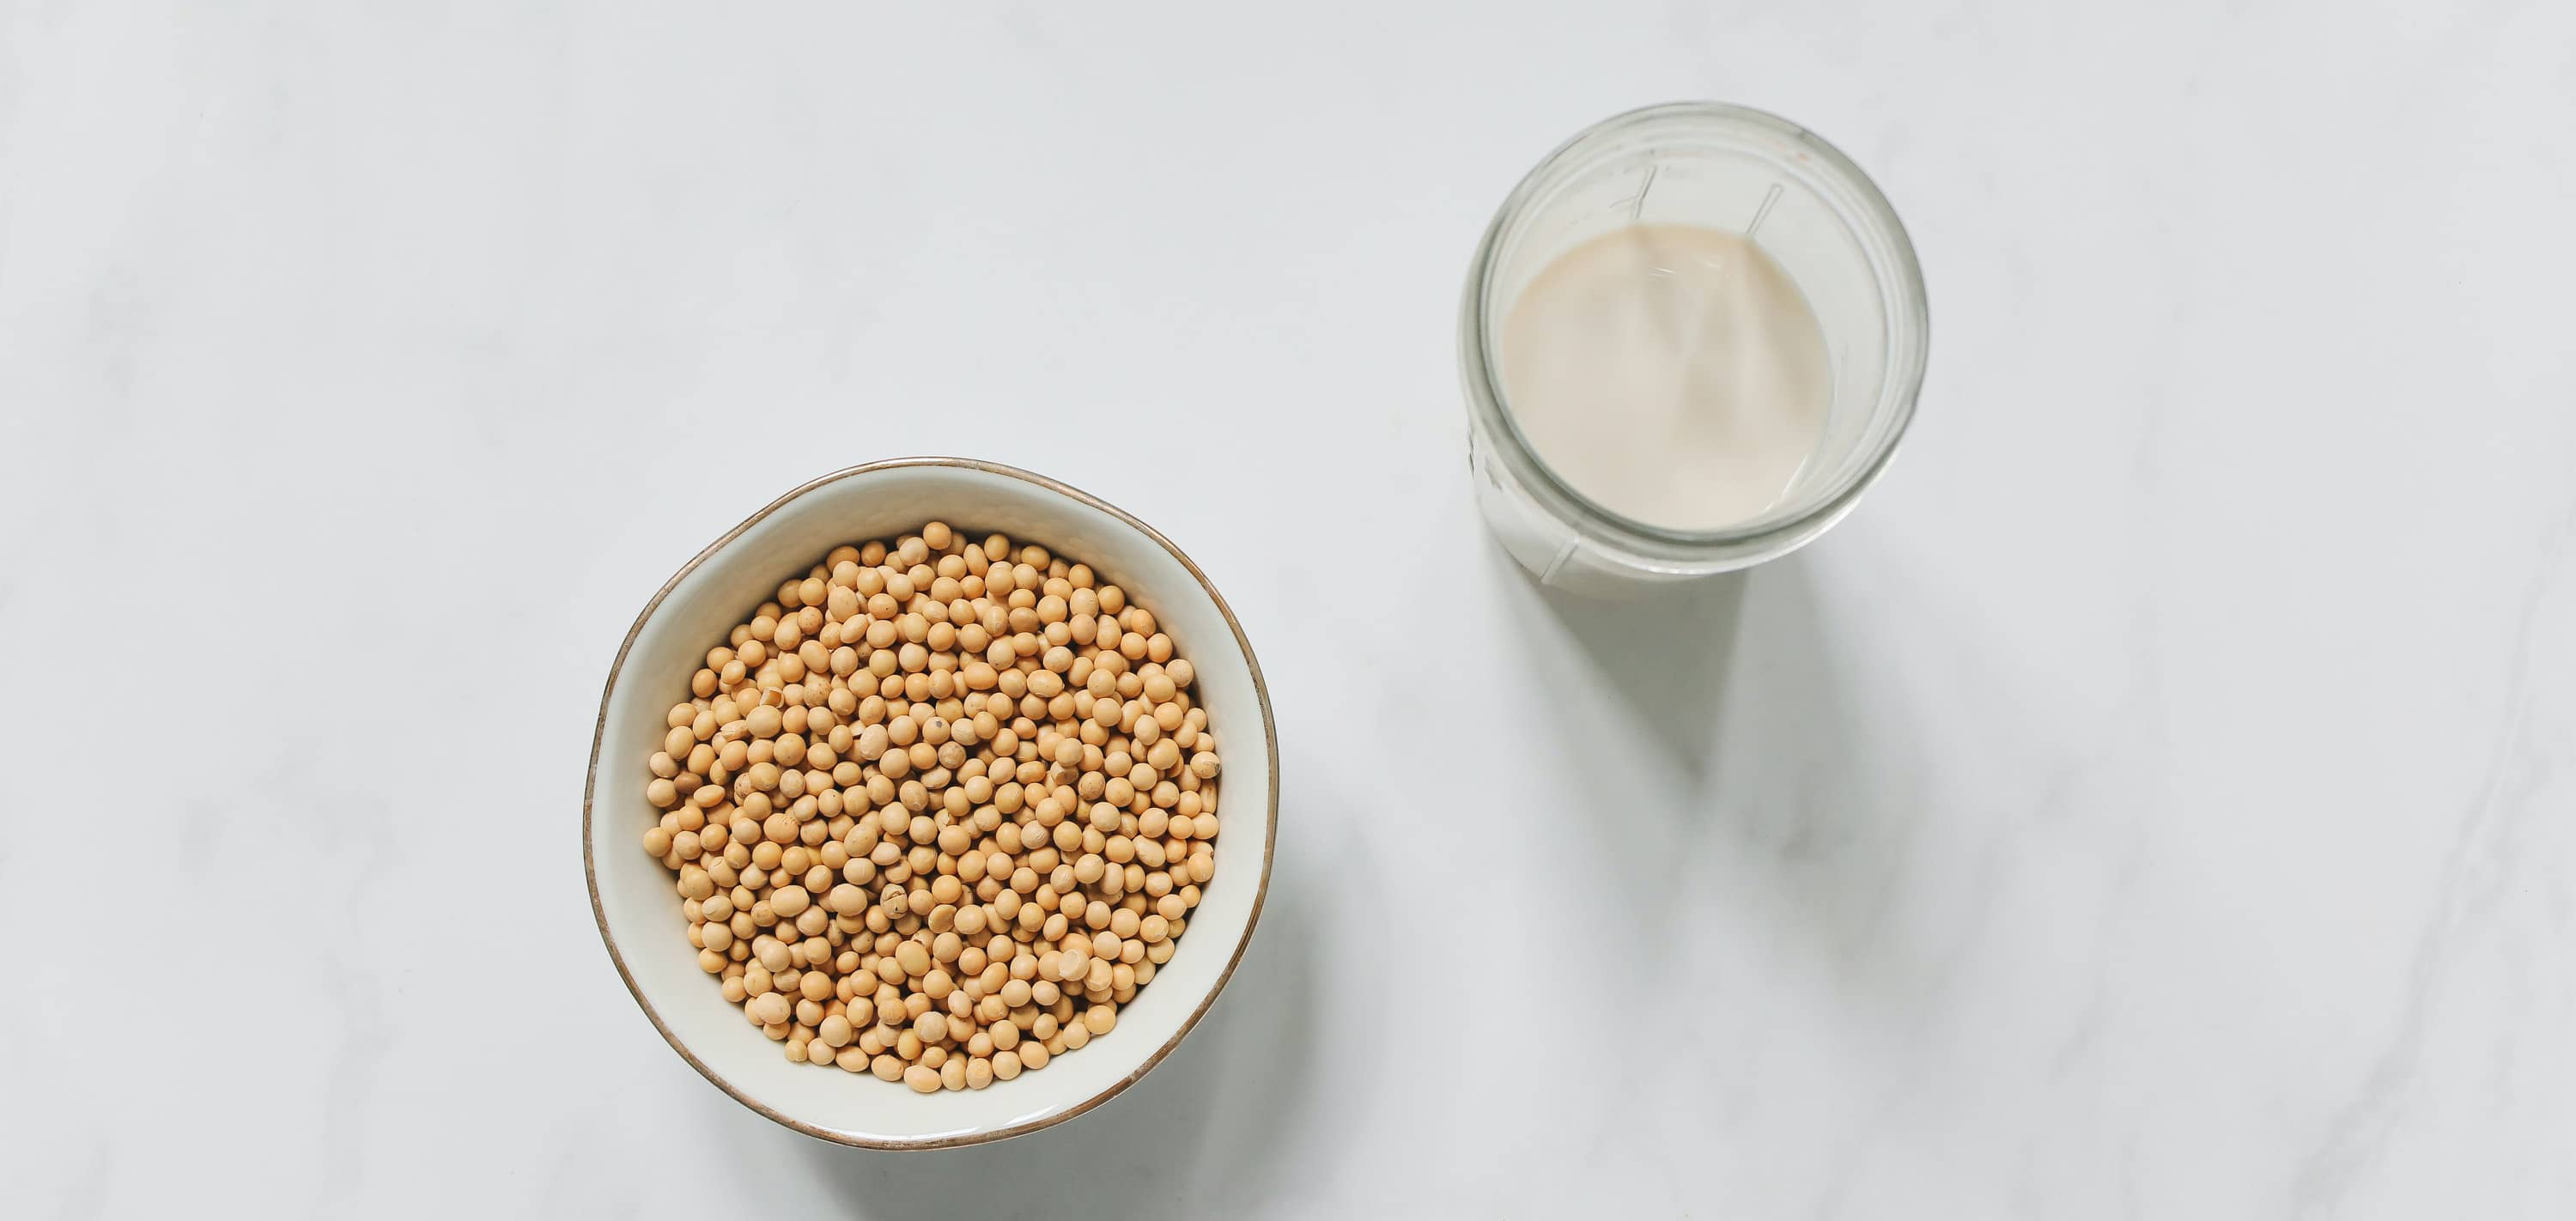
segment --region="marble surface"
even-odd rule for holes
[[[706,1216],[710,1207],[882,1217],[1416,1216],[2542,1218],[2576,1205],[2576,368],[2569,355],[2576,11],[2565,5],[1403,5],[863,12],[861,6],[84,4],[0,2],[0,637],[7,645],[0,1180],[11,1216]],[[595,700],[619,636],[647,595],[697,547],[795,481],[844,463],[918,452],[966,452],[1058,474],[1162,524],[1228,592],[1272,675],[1287,780],[1271,909],[1226,999],[1163,1068],[1100,1112],[1002,1147],[874,1156],[810,1142],[732,1105],[667,1051],[628,1001],[592,931],[574,836]],[[1573,128],[1634,103],[1714,95],[1778,110],[1827,134],[1877,177],[1914,232],[1934,302],[1931,369],[1910,446],[1858,515],[1805,554],[1674,600],[1606,612],[1538,595],[1484,538],[1468,501],[1451,342],[1456,290],[1477,231],[1519,172]]]

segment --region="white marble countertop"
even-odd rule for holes
[[[2576,12],[2567,5],[2015,5],[1451,5],[1107,15],[1055,4],[986,17],[682,5],[0,5],[0,635],[7,643],[0,1178],[12,1216],[395,1215],[1320,1216],[2561,1218],[2576,1214],[2576,373],[2570,359]],[[823,1146],[737,1108],[670,1054],[630,1003],[593,934],[574,835],[596,698],[619,636],[649,593],[697,547],[795,481],[852,461],[963,452],[1055,473],[1163,525],[1228,592],[1272,677],[1287,779],[1271,908],[1226,998],[1163,1068],[1098,1113],[996,1148],[900,1157]],[[1468,498],[1451,336],[1466,256],[1500,195],[1550,145],[1612,110],[1687,95],[1758,104],[1813,126],[1874,174],[1913,230],[1933,299],[1931,370],[1910,446],[1857,516],[1809,552],[1696,596],[1603,614],[1538,596],[1484,538]]]

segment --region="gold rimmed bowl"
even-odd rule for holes
[[[1044,476],[965,458],[916,458],[874,463],[835,472],[788,492],[697,554],[651,599],[632,627],[610,673],[595,734],[584,810],[583,861],[601,938],[637,1004],[674,1051],[725,1094],[776,1122],[824,1140],[881,1149],[940,1148],[1008,1138],[1081,1115],[1138,1080],[1175,1047],[1215,1000],[1247,947],[1268,886],[1278,789],[1275,730],[1256,658],[1232,612],[1202,571],[1161,533],[1102,500]],[[868,1075],[790,1062],[699,967],[670,874],[640,843],[660,814],[645,798],[646,762],[666,732],[665,716],[706,654],[789,576],[803,573],[833,546],[908,533],[932,519],[974,534],[997,531],[1088,564],[1151,611],[1196,671],[1197,694],[1225,763],[1216,870],[1172,957],[1119,1013],[1115,1029],[1040,1069],[985,1088],[923,1095]]]

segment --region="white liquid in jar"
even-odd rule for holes
[[[1558,256],[1523,289],[1509,315],[1499,343],[1506,407],[1540,460],[1583,497],[1632,520],[1681,531],[1715,529],[1755,518],[1781,500],[1820,442],[1831,390],[1822,329],[1798,288],[1776,262],[1740,233],[1694,226],[1639,224],[1603,234]]]

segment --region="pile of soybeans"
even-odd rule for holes
[[[789,1060],[873,1074],[921,1092],[987,1088],[1113,1031],[1119,1012],[1168,960],[1213,873],[1220,763],[1204,710],[1192,698],[1194,673],[1148,611],[1083,565],[995,534],[976,541],[936,521],[909,535],[832,550],[708,652],[649,764],[648,800],[661,812],[642,844],[671,871],[701,966]]]

